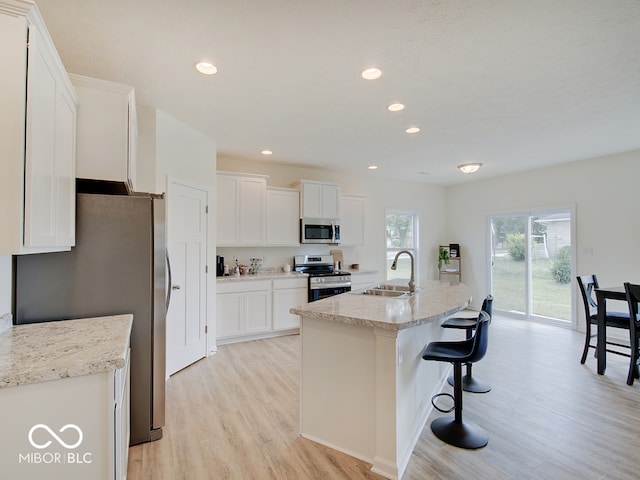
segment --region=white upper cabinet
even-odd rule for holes
[[[300,191],[293,189],[267,187],[267,245],[292,246],[299,246],[299,201]]]
[[[300,201],[300,218],[315,218],[340,219],[340,185],[305,180],[301,180],[299,184],[301,194]]]
[[[136,185],[137,133],[137,121],[134,89],[130,86],[93,78],[70,74],[71,80],[77,91],[80,102],[78,112],[77,141],[77,158],[76,177],[81,178],[124,182],[130,191],[135,191]]]
[[[217,177],[217,215],[216,219],[217,229],[216,238],[218,246],[257,245],[266,245],[266,177],[257,175],[244,175],[236,173],[218,172]]]
[[[0,200],[3,206],[0,215],[0,227],[4,233],[0,237],[0,254],[18,254],[68,250],[75,242],[75,191],[76,119],[78,99],[37,8],[33,3],[20,1],[0,2],[0,61],[3,66],[3,73],[0,77],[0,127],[3,133],[3,140],[0,144],[0,163],[3,173],[0,177]]]
[[[365,209],[366,196],[360,195],[343,194],[341,197],[341,245],[361,245],[365,243],[364,235]]]

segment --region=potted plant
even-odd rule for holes
[[[450,261],[450,257],[449,252],[446,248],[443,247],[439,247],[438,268],[440,270],[442,270],[443,265],[449,265]]]

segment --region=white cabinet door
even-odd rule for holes
[[[239,236],[240,244],[247,245],[262,245],[266,243],[266,182],[264,178],[242,178],[240,181],[238,202],[239,208],[238,214],[239,224]]]
[[[56,173],[56,244],[75,246],[75,208],[76,204],[75,173],[76,127],[76,105],[74,100],[67,92],[58,90],[56,100],[56,140],[55,151]]]
[[[234,293],[218,294],[216,297],[217,337],[220,338],[232,337],[244,333],[243,328],[243,320],[244,316],[243,312],[244,294],[240,292]]]
[[[361,245],[365,243],[364,236],[365,197],[361,195],[341,195],[341,241],[342,245]]]
[[[340,187],[337,185],[327,184],[322,186],[322,214],[323,218],[340,218]]]
[[[289,311],[292,307],[307,304],[307,296],[306,279],[304,288],[297,288],[275,289],[273,295],[273,330],[280,330],[300,328],[300,319],[298,315],[291,314]]]
[[[29,30],[29,45],[27,91],[26,140],[25,175],[25,225],[24,240],[25,246],[36,247],[52,246],[56,244],[56,221],[55,186],[56,182],[55,159],[56,89],[56,76],[52,60],[47,54],[43,39],[38,29],[32,26]]]
[[[267,245],[298,246],[300,225],[299,218],[299,191],[293,189],[271,188],[267,188],[267,217],[266,221],[267,233]]]
[[[304,180],[300,182],[301,196],[300,200],[301,208],[300,214],[301,218],[318,218],[335,219],[339,218],[340,210],[340,186],[337,184],[329,184]]]
[[[320,184],[308,182],[302,182],[301,211],[301,217],[316,218],[323,218],[322,185]]]
[[[21,62],[13,64],[11,56],[6,57],[5,68],[21,72],[24,87],[12,90],[7,83],[5,94],[22,98],[22,106],[14,111],[10,103],[5,110],[0,109],[0,115],[15,116],[21,125],[21,135],[12,135],[9,128],[0,148],[0,155],[6,163],[0,185],[2,202],[19,221],[4,222],[0,227],[3,233],[0,249],[1,253],[38,253],[53,251],[69,250],[75,243],[75,137],[77,98],[41,18],[34,9],[25,17],[12,19],[14,23],[22,24],[22,34],[13,39],[27,61],[27,65]],[[5,181],[13,183],[18,170],[21,174],[19,187],[7,185]],[[8,39],[2,36],[3,49],[14,50]],[[29,42],[27,55],[25,39],[28,31]],[[10,200],[7,195],[19,197]]]
[[[243,175],[218,172],[217,179],[217,216],[216,220],[217,232],[216,237],[218,246],[259,245],[266,245],[266,216],[267,212],[266,187],[266,176]]]
[[[271,329],[271,290],[267,291],[246,292],[244,296],[245,314],[245,333],[262,333]]]
[[[137,126],[135,104],[135,95],[133,87],[112,82],[78,75],[69,75],[78,93],[80,100],[78,112],[77,145],[77,166],[76,173],[78,178],[82,178],[124,182],[130,190],[135,190],[135,172],[137,137]]]

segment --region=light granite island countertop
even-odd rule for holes
[[[426,344],[444,338],[439,321],[467,307],[471,300],[471,291],[465,284],[445,281],[428,281],[419,286],[417,293],[407,298],[397,298],[346,293],[294,308],[290,311],[301,316],[301,436],[373,464],[371,471],[391,479],[401,478],[417,441],[432,410],[431,397],[440,391],[450,369],[450,364],[422,361],[421,354]]]

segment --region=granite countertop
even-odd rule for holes
[[[271,279],[294,278],[307,278],[308,274],[297,272],[268,271],[267,271],[254,274],[249,274],[237,276],[233,275],[228,276],[216,277],[216,282],[226,282],[243,281],[258,280]]]
[[[128,348],[133,318],[131,314],[20,325],[9,328],[0,328],[0,388],[16,386],[114,370],[124,367]]]
[[[350,292],[328,298],[290,309],[291,313],[313,318],[367,327],[375,327],[391,330],[399,330],[409,328],[450,316],[468,306],[471,300],[471,289],[462,283],[446,281],[428,281],[418,286],[418,292],[407,298],[399,298],[365,295]]]

